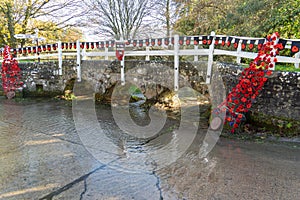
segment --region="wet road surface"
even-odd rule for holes
[[[124,156],[107,154],[107,162],[102,162],[96,159],[84,145],[76,130],[71,105],[65,101],[43,100],[24,100],[19,102],[0,98],[0,199],[73,199],[105,200],[110,199],[190,199],[194,200],[203,199],[300,199],[300,150],[297,144],[278,144],[266,143],[262,144],[225,139],[220,139],[214,149],[205,160],[199,158],[197,153],[202,136],[197,136],[187,152],[176,162],[162,168],[150,163],[147,156],[131,157],[130,165],[126,165],[126,151],[134,151],[131,155],[140,155],[160,147],[165,143],[157,140],[157,144],[147,144],[136,141],[130,137],[126,138],[114,121],[109,107],[96,106],[97,116],[102,128],[110,132],[111,141],[123,147]],[[176,126],[176,121],[168,120],[166,131]],[[204,121],[200,126],[198,135],[208,127]],[[141,165],[137,170],[130,168]],[[166,136],[163,140],[168,140],[170,136]],[[137,116],[143,118],[146,116]],[[124,149],[128,145],[128,149]]]

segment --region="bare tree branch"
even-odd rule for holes
[[[151,12],[150,12],[153,7],[153,1],[149,0],[85,0],[86,6],[92,10],[86,18],[86,26],[93,26],[97,27],[96,33],[103,34],[101,35],[105,36],[118,39],[122,38],[125,39],[132,39],[136,38],[137,34],[144,31],[140,28],[145,24],[147,17],[150,17]],[[93,25],[90,24],[93,23]]]

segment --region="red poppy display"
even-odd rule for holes
[[[85,45],[85,43],[83,42],[81,43],[80,44],[80,48],[83,49]]]
[[[18,63],[16,59],[14,59],[12,55],[10,53],[10,47],[8,46],[6,46],[3,53],[3,58],[1,74],[2,78],[2,85],[5,95],[7,95],[7,93],[13,91],[13,92],[17,89],[22,86],[22,82],[20,81],[21,77],[21,71],[19,67],[18,68]]]
[[[157,39],[157,43],[160,47],[162,44],[162,39],[160,38],[161,39]]]
[[[198,45],[199,43],[199,37],[194,37],[194,45]]]
[[[139,47],[143,47],[143,40],[140,40],[139,43]]]
[[[202,36],[202,43],[203,45],[207,45],[208,40],[207,42],[207,36]]]
[[[265,82],[269,79],[264,76],[269,76],[273,73],[270,70],[274,65],[277,60],[276,56],[278,53],[278,49],[281,44],[277,44],[279,36],[278,32],[268,36],[266,41],[262,44],[257,56],[250,64],[248,68],[245,68],[241,74],[238,84],[234,87],[228,95],[224,102],[219,105],[213,112],[217,112],[221,109],[225,110],[227,115],[226,120],[232,128],[231,132],[235,132],[245,115],[244,114],[251,108],[252,104],[262,89]]]
[[[191,39],[192,38],[188,37],[186,39],[186,45],[190,45]]]
[[[238,47],[238,43],[234,43],[234,48],[237,49]]]
[[[147,47],[148,45],[149,47],[150,41],[149,43],[149,39],[146,39],[145,43]]]
[[[179,37],[179,44],[182,45],[184,44],[184,37]]]
[[[296,46],[292,46],[291,52],[292,50],[293,53],[297,53],[299,50],[300,49]]]
[[[134,40],[133,42],[133,46],[136,47],[137,43],[137,40]]]
[[[242,44],[242,48],[243,50],[247,47],[246,46],[245,44]]]
[[[155,46],[155,39],[151,39],[151,45],[154,46]]]
[[[164,40],[164,44],[167,45],[169,45],[169,38],[165,38]]]

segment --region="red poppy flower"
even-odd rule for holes
[[[227,45],[228,47],[232,44],[231,43],[230,41],[227,41]]]
[[[246,48],[246,44],[242,43],[242,49],[244,50]]]
[[[254,44],[249,44],[249,48],[251,51],[254,47]]]
[[[274,47],[279,49],[282,50],[284,49],[284,47],[282,43],[279,43]]]
[[[242,97],[241,100],[244,104],[247,100],[245,97]]]
[[[238,48],[238,43],[234,43],[234,48]]]
[[[57,46],[57,44],[53,44],[52,46],[53,50],[56,50]]]
[[[272,76],[272,71],[268,70],[266,73],[266,75],[270,76],[271,74]]]
[[[258,44],[257,48],[258,46],[258,50],[260,50],[262,48],[262,44]]]
[[[268,66],[269,68],[273,68],[274,66],[271,62]]]

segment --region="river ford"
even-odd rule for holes
[[[207,121],[201,119],[196,136],[185,152],[177,152],[167,148],[172,155],[166,156],[176,158],[175,162],[164,165],[165,154],[161,156],[160,164],[150,154],[165,148],[170,140],[175,137],[173,130],[179,127],[179,122],[171,117],[167,118],[165,125],[159,136],[150,141],[145,139],[138,139],[125,133],[118,127],[111,110],[111,106],[95,105],[97,120],[101,126],[102,134],[106,135],[107,145],[115,145],[116,149],[111,150],[111,146],[106,146],[103,140],[97,154],[85,143],[74,118],[74,112],[70,103],[63,101],[41,99],[9,100],[1,97],[0,102],[0,199],[10,200],[39,199],[64,199],[68,200],[83,199],[91,200],[146,199],[152,200],[161,199],[189,199],[193,200],[210,199],[230,200],[235,199],[288,199],[293,200],[300,199],[300,150],[297,144],[267,143],[258,143],[221,138],[205,159],[200,159],[198,155],[199,146],[207,129]],[[137,124],[144,125],[149,121],[148,115],[137,107],[131,107],[131,115]],[[84,117],[87,123],[82,123],[82,130],[98,133],[94,126],[84,126],[91,121],[88,117]]]

